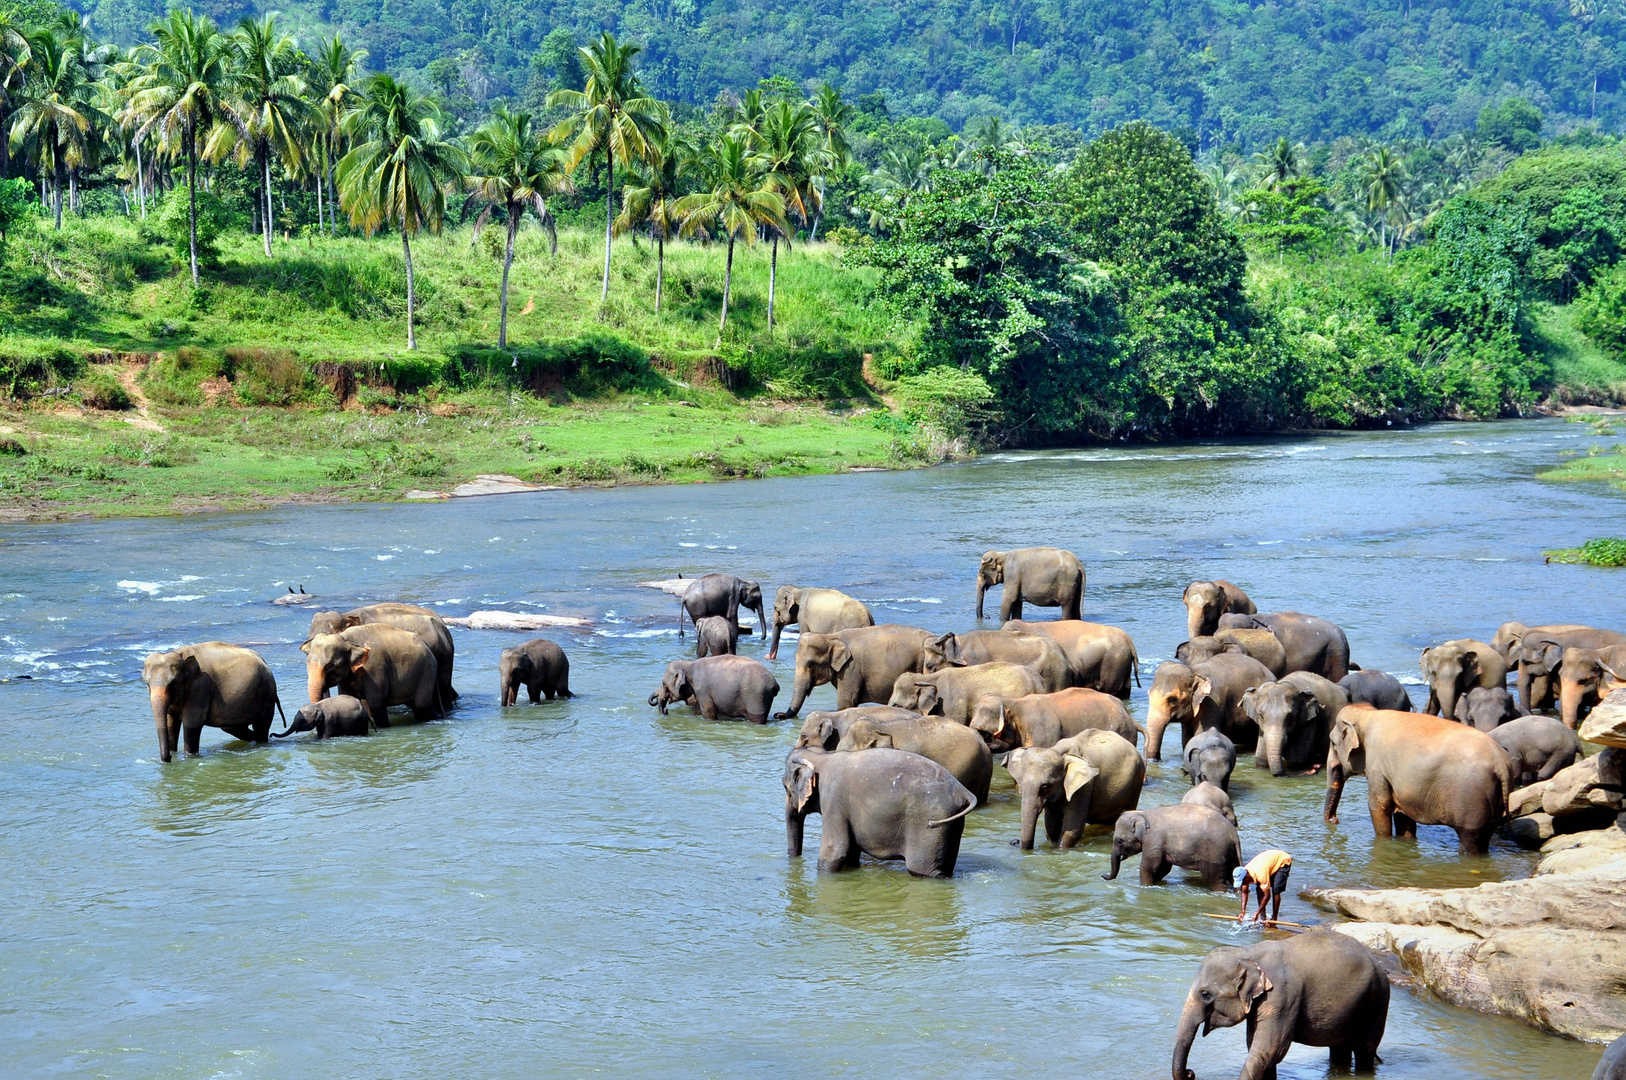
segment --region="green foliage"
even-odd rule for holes
[[[1606,273],[1600,276],[1576,303],[1577,324],[1584,333],[1619,357],[1626,357],[1626,264],[1618,263]]]
[[[1322,201],[1328,190],[1327,186],[1312,175],[1290,178],[1276,186],[1250,190],[1243,194],[1244,209],[1236,230],[1242,237],[1263,249],[1281,254],[1290,251],[1304,251],[1324,246],[1331,242],[1327,226],[1328,213]]]
[[[1556,146],[1522,156],[1499,175],[1483,184],[1474,194],[1482,201],[1522,212],[1532,244],[1527,270],[1533,287],[1542,297],[1567,301],[1590,282],[1599,270],[1613,264],[1626,249],[1626,158],[1618,145],[1586,147]]]
[[[17,226],[37,211],[38,204],[31,184],[20,178],[8,179],[0,178],[0,263],[4,260],[8,237]]]
[[[125,388],[119,381],[115,374],[101,367],[93,367],[87,375],[74,384],[74,389],[83,405],[89,408],[116,411],[130,410],[134,404]]]
[[[185,261],[189,256],[189,221],[190,205],[188,192],[184,185],[178,185],[165,194],[148,220],[147,226],[155,236],[168,244],[178,260]],[[219,261],[219,239],[224,232],[240,226],[240,220],[219,196],[201,189],[196,192],[198,257],[200,264],[213,265]]]
[[[612,334],[598,333],[570,339],[505,350],[481,346],[461,346],[448,351],[446,376],[463,388],[488,386],[526,389],[541,396],[561,391],[586,397],[610,390],[656,389],[662,384],[651,368],[647,352]]]
[[[1578,548],[1545,552],[1548,562],[1583,564],[1602,567],[1617,567],[1626,566],[1626,539],[1608,538],[1597,538],[1586,542]]]
[[[977,437],[999,418],[992,407],[995,397],[994,391],[982,377],[974,372],[954,367],[939,366],[920,373],[900,378],[893,389],[893,395],[905,408],[905,419],[919,419],[942,431],[951,438]]]
[[[1543,126],[1543,115],[1524,98],[1515,97],[1505,100],[1499,107],[1486,106],[1478,115],[1477,130],[1480,139],[1520,154],[1540,146],[1540,132]]]

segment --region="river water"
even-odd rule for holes
[[[1018,808],[1002,769],[989,806],[971,816],[955,880],[923,882],[885,865],[829,876],[785,855],[780,776],[794,726],[707,722],[678,709],[664,719],[645,704],[665,660],[680,655],[672,599],[635,582],[725,568],[764,582],[836,585],[869,602],[879,621],[971,629],[976,558],[985,548],[1054,543],[1077,550],[1088,566],[1087,617],[1128,628],[1149,672],[1183,637],[1182,586],[1197,576],[1236,580],[1266,609],[1301,609],[1342,623],[1358,663],[1414,677],[1420,647],[1456,635],[1488,637],[1505,618],[1626,626],[1619,572],[1543,564],[1539,550],[1621,532],[1626,498],[1605,488],[1537,482],[1534,471],[1594,441],[1583,425],[1526,421],[1257,442],[991,455],[969,465],[921,471],[460,500],[449,504],[315,507],[180,519],[0,527],[0,678],[0,822],[6,917],[0,921],[0,1056],[6,1076],[518,1078],[596,1075],[754,1077],[1166,1076],[1177,1014],[1200,957],[1213,945],[1252,939],[1201,913],[1234,911],[1235,899],[1180,880],[1140,889],[1133,861],[1109,884],[1105,833],[1070,852],[1017,852]],[[456,613],[495,607],[591,617],[593,629],[550,634],[569,651],[577,700],[500,710],[495,658],[520,635],[455,630],[462,702],[449,720],[358,739],[249,748],[209,728],[200,756],[161,766],[139,674],[151,649],[214,638],[255,645],[272,665],[288,703],[302,698],[305,612],[266,603],[292,583],[343,606],[394,597]],[[1357,779],[1340,829],[1321,823],[1322,778],[1271,779],[1243,759],[1233,789],[1246,853],[1281,845],[1296,856],[1292,885],[1458,885],[1528,874],[1534,859],[1499,838],[1486,858],[1459,859],[1449,830],[1423,827],[1418,844],[1373,841]],[[1594,1048],[1396,991],[1379,1076],[1587,1077],[1600,1052]],[[1199,1040],[1192,1061],[1199,1076],[1235,1076],[1245,1052],[1240,1028]],[[1186,783],[1172,764],[1151,767],[1142,805],[1177,802]],[[1325,1052],[1295,1048],[1282,1078],[1324,1077]],[[793,640],[777,662],[784,706],[791,683]],[[1284,919],[1321,917],[1293,895]]]

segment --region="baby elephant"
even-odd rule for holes
[[[1140,885],[1159,884],[1174,867],[1199,871],[1213,889],[1226,890],[1230,888],[1232,871],[1242,864],[1240,842],[1236,827],[1219,812],[1208,806],[1182,803],[1178,805],[1130,811],[1120,816],[1115,826],[1110,871],[1102,877],[1107,880],[1116,879],[1122,858],[1141,854]]]
[[[273,737],[279,738],[306,731],[314,731],[318,740],[337,737],[366,736],[373,726],[365,704],[358,698],[347,695],[336,695],[307,705],[298,711],[284,731],[271,733]]]
[[[1363,703],[1379,709],[1411,712],[1414,707],[1407,691],[1397,678],[1385,672],[1373,669],[1350,671],[1337,685],[1345,691],[1351,703]]]
[[[1111,824],[1121,812],[1136,807],[1145,778],[1145,762],[1133,744],[1110,731],[1086,731],[1048,747],[1012,749],[1004,762],[1021,793],[1021,834],[1018,842],[1022,850],[1032,850],[1040,809],[1044,811],[1046,835],[1063,851],[1076,846],[1088,823]]]
[[[1581,751],[1578,735],[1557,718],[1530,714],[1498,726],[1489,732],[1489,737],[1507,751],[1512,761],[1515,785],[1522,785],[1550,779],[1558,772],[1574,763]]]
[[[531,704],[538,703],[544,695],[550,701],[557,697],[570,698],[574,696],[568,688],[569,662],[563,650],[555,643],[546,639],[536,638],[502,652],[499,662],[501,704],[505,707],[517,704],[518,687],[522,684],[526,687]]]
[[[1500,726],[1523,715],[1513,695],[1503,687],[1494,688],[1476,687],[1457,698],[1452,717],[1462,723],[1486,732],[1494,732]]]
[[[767,723],[773,700],[780,688],[772,672],[764,665],[753,658],[735,655],[722,655],[668,663],[660,688],[648,698],[648,703],[666,714],[668,704],[681,701],[706,719],[741,718],[757,724]]]
[[[1223,732],[1211,728],[1199,732],[1187,743],[1183,754],[1184,762],[1183,766],[1194,786],[1207,782],[1213,784],[1228,795],[1228,784],[1236,762],[1236,749],[1234,744]]]
[[[722,616],[705,616],[696,622],[695,627],[697,641],[696,658],[736,654],[739,629],[737,624]]]
[[[1235,827],[1236,818],[1232,802],[1227,792],[1214,784],[1206,781],[1196,785],[1182,797],[1181,804],[1208,806],[1218,811]]]

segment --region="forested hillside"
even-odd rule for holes
[[[1624,13],[1610,0],[1312,0],[1254,3],[1215,0],[912,0],[828,0],[812,4],[773,0],[291,0],[280,5],[298,30],[340,29],[382,69],[416,74],[448,99],[465,98],[478,107],[502,97],[536,104],[573,46],[608,30],[641,43],[644,82],[660,97],[695,105],[777,74],[813,84],[827,81],[848,96],[882,93],[894,113],[940,117],[956,130],[975,117],[1073,125],[1092,135],[1138,118],[1178,132],[1201,149],[1236,144],[1251,150],[1282,135],[1313,142],[1348,135],[1439,138],[1471,127],[1483,107],[1515,94],[1530,100],[1559,128],[1591,120],[1613,131],[1626,108],[1620,85]],[[165,0],[78,0],[97,34],[132,44],[167,6]],[[196,7],[227,27],[267,6],[248,0],[205,0]]]

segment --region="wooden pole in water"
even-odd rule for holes
[[[1302,929],[1311,929],[1308,925],[1285,921],[1265,920],[1253,921],[1266,926],[1275,926]],[[1236,917],[1224,914],[1200,913],[1205,917],[1221,920],[1236,922]],[[1247,923],[1242,923],[1238,925],[1247,925]]]

